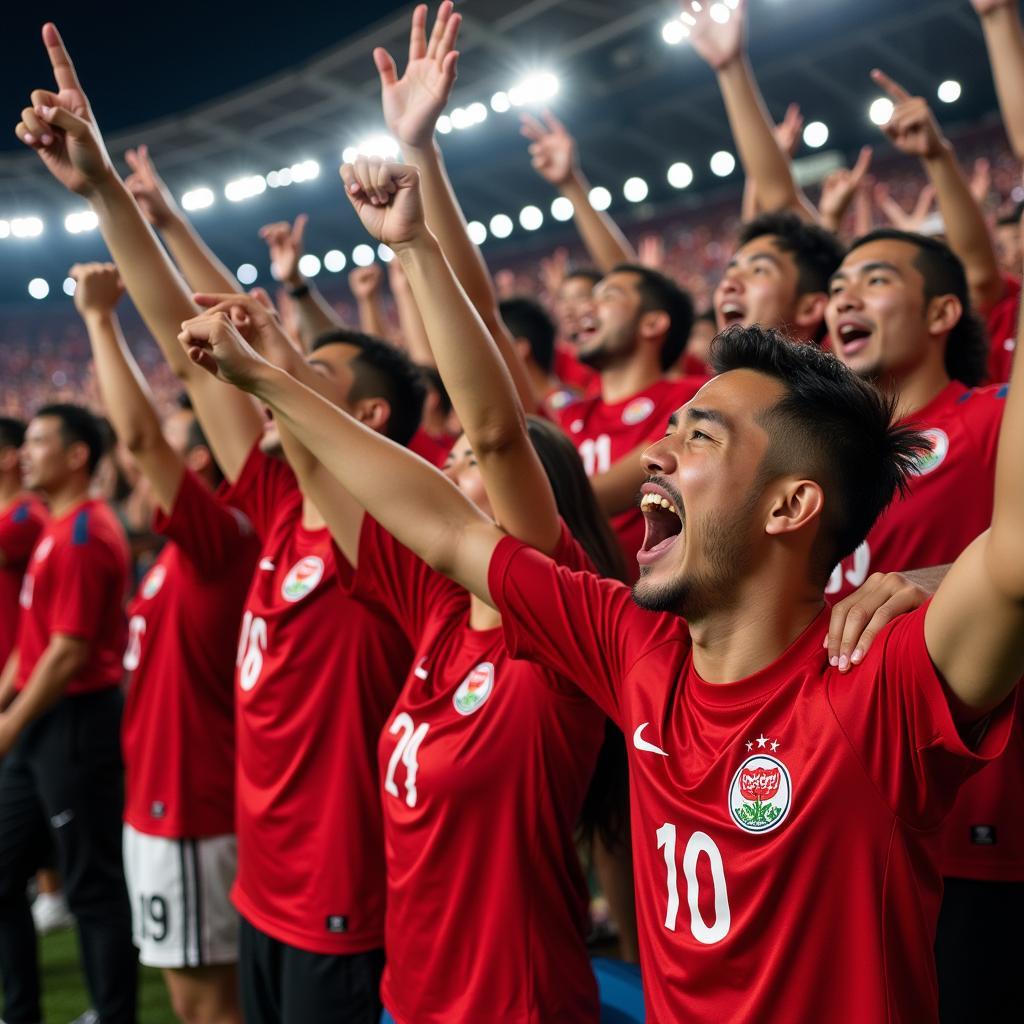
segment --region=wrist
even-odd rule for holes
[[[718,76],[729,76],[743,70],[746,58],[745,50],[741,49],[735,53],[725,56],[721,59],[710,62],[713,69]]]
[[[111,203],[115,203],[127,196],[134,201],[123,182],[112,167],[108,167],[106,173],[95,181],[88,183],[88,189],[82,194],[96,209],[98,214]]]
[[[113,326],[115,315],[113,309],[97,308],[89,308],[79,312],[88,329],[89,328],[100,328]]]
[[[440,248],[436,238],[425,225],[408,239],[400,242],[393,242],[387,243],[397,256],[404,257]],[[402,259],[403,265],[406,260]]]
[[[284,279],[286,291],[290,298],[299,299],[306,297],[310,291],[310,284],[299,274],[297,273]]]
[[[926,164],[948,163],[955,160],[954,151],[951,143],[946,138],[939,138],[935,144],[927,153],[923,155],[922,160]]]
[[[561,195],[575,202],[580,199],[589,202],[590,183],[579,168],[574,168],[570,175],[557,186]]]

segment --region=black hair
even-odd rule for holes
[[[592,287],[599,283],[603,275],[597,268],[590,266],[579,266],[570,268],[563,279],[563,283],[570,280],[577,279],[584,279],[589,281]]]
[[[788,211],[777,211],[760,215],[741,226],[739,240],[740,247],[763,236],[772,236],[778,249],[793,256],[798,272],[798,295],[829,291],[829,280],[843,261],[844,248],[837,236],[824,228],[804,221],[795,213]]]
[[[795,343],[776,330],[756,326],[727,328],[714,341],[711,356],[716,374],[746,368],[773,378],[784,387],[784,395],[759,418],[771,443],[762,470],[765,479],[796,473],[820,483],[826,499],[812,565],[815,580],[825,584],[834,566],[861,543],[879,515],[897,494],[903,495],[921,457],[931,450],[926,438],[911,428],[895,423],[895,398],[882,395],[873,385],[861,379],[832,355],[812,346]]]
[[[876,241],[895,241],[907,243],[919,249],[913,265],[924,277],[924,299],[926,304],[938,296],[953,294],[960,301],[963,311],[961,318],[949,333],[945,351],[945,369],[950,378],[960,381],[971,388],[986,381],[990,344],[985,327],[972,308],[969,287],[963,264],[948,245],[939,239],[891,228],[873,230],[851,243],[849,252]]]
[[[347,398],[352,402],[371,397],[382,397],[389,403],[390,413],[384,433],[399,444],[407,444],[419,427],[425,395],[425,387],[420,370],[409,358],[407,354],[388,342],[358,331],[340,328],[321,335],[312,343],[312,353],[330,344],[344,344],[359,348],[359,353],[350,363],[355,378]]]
[[[669,369],[682,355],[689,337],[694,318],[694,307],[690,295],[669,277],[648,267],[639,264],[623,263],[614,267],[610,273],[629,273],[640,277],[638,289],[641,297],[641,312],[664,311],[669,315],[669,328],[660,353],[660,365],[663,371]]]
[[[209,454],[212,473],[212,484],[217,488],[225,479],[223,472],[214,455],[213,450],[198,418],[194,413],[190,402],[186,405],[179,402],[183,411],[188,411],[192,413],[185,437],[186,453],[198,448],[205,448]]]
[[[554,365],[556,329],[554,322],[543,307],[534,299],[524,296],[516,296],[500,301],[499,308],[501,317],[513,337],[525,339],[529,344],[533,359],[545,373],[550,373]]]
[[[61,437],[66,447],[76,443],[82,443],[87,446],[88,454],[87,468],[90,476],[93,474],[101,458],[109,450],[112,433],[108,424],[103,421],[111,438],[105,439],[103,426],[98,418],[86,408],[69,403],[53,403],[44,406],[37,410],[34,418],[49,417],[59,420]]]
[[[0,448],[12,447],[19,448],[23,445],[26,429],[26,425],[22,420],[5,416],[0,416]]]
[[[1022,215],[1024,215],[1024,202],[1015,203],[1012,210],[1003,214],[996,219],[996,227],[1019,227]]]

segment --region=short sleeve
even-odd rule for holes
[[[239,510],[228,506],[205,486],[191,470],[185,469],[169,516],[158,508],[154,515],[154,531],[175,543],[188,559],[199,576],[203,578],[215,578],[242,558],[255,542],[255,533],[247,516]]]
[[[24,500],[18,503],[9,514],[0,521],[0,550],[3,554],[9,567],[18,568],[26,566],[36,542],[44,527],[44,522],[30,501]]]
[[[925,643],[924,624],[927,605],[899,618],[878,638],[857,672],[829,674],[828,695],[834,714],[888,806],[907,823],[917,828],[931,828],[938,824],[953,805],[959,786],[1002,752],[1007,742],[1014,714],[1014,698],[1009,698],[979,725],[970,746],[958,729],[950,701],[954,700],[930,659]]]
[[[512,657],[530,659],[577,683],[613,720],[620,724],[620,686],[629,668],[652,645],[686,627],[680,618],[670,624],[668,617],[645,612],[634,605],[629,588],[617,581],[603,579],[591,572],[574,572],[513,538],[504,538],[495,548],[489,568],[489,590],[501,615],[506,644]]]
[[[273,522],[280,514],[282,505],[287,502],[301,502],[301,495],[294,473],[284,460],[270,457],[261,451],[257,443],[251,451],[238,478],[228,490],[225,499],[228,503],[244,512],[259,536],[265,538]]]
[[[103,630],[105,620],[115,609],[119,612],[123,604],[125,580],[119,558],[112,549],[94,534],[82,542],[69,541],[61,544],[51,553],[46,571],[55,576],[55,586],[49,608],[48,632],[91,641],[97,638]]]

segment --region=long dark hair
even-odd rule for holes
[[[588,555],[599,575],[626,582],[627,578],[625,559],[607,518],[599,506],[577,450],[568,437],[550,422],[535,416],[527,416],[527,424],[530,438],[551,484],[560,516]],[[581,836],[588,844],[598,834],[608,850],[617,850],[627,842],[629,820],[627,759],[623,734],[610,720],[606,720],[605,736],[582,808],[578,825]]]

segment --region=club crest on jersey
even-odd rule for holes
[[[734,775],[729,792],[729,808],[732,819],[744,831],[756,834],[767,832],[777,828],[787,817],[791,804],[791,780],[788,770],[778,758],[764,754],[754,754],[745,760]]]
[[[294,565],[285,578],[282,584],[281,593],[284,600],[293,603],[299,601],[315,589],[324,575],[324,563],[322,559],[316,556],[307,556]]]
[[[917,462],[916,471],[918,475],[926,475],[935,469],[944,461],[949,449],[949,437],[942,429],[932,428],[920,432],[928,441],[931,447],[931,452],[920,456]]]
[[[494,665],[488,661],[475,666],[458,687],[453,696],[453,705],[458,713],[465,716],[476,712],[488,698],[493,689],[494,681]]]
[[[144,599],[152,599],[160,590],[165,580],[166,574],[165,565],[159,564],[154,566],[150,572],[146,575],[142,585],[141,592]]]
[[[649,417],[654,410],[655,404],[651,398],[647,397],[641,397],[633,400],[626,406],[622,414],[622,423],[629,425],[634,425],[639,423]]]

